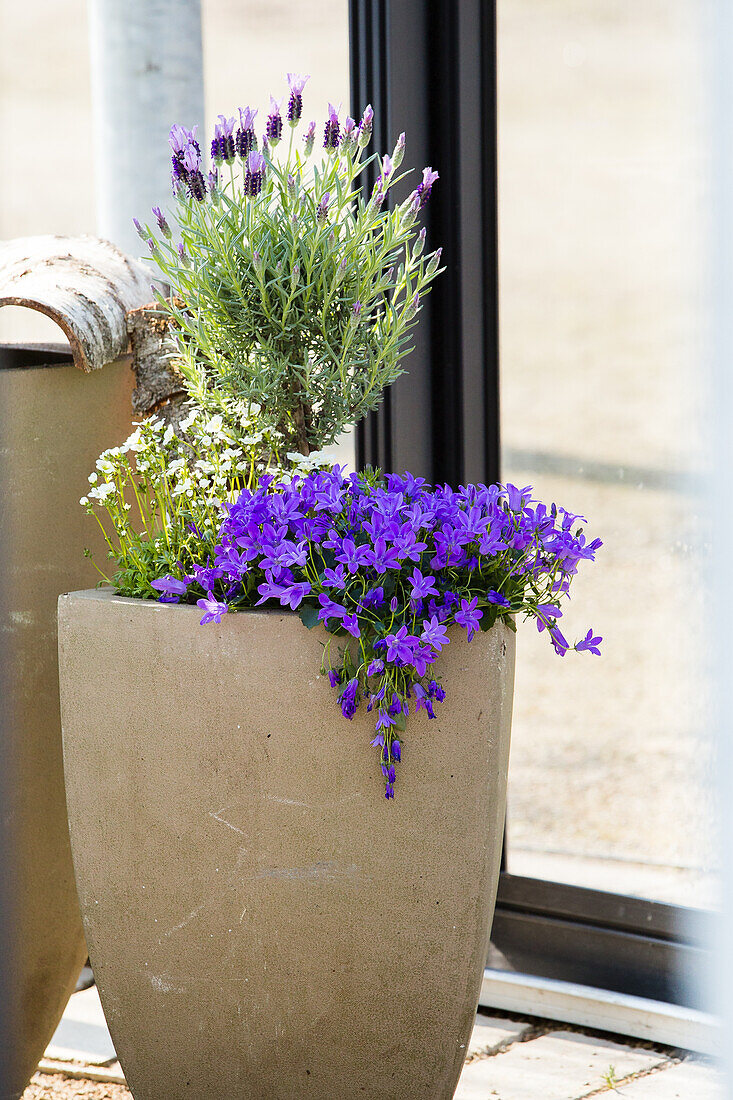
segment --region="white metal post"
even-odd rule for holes
[[[97,232],[132,255],[139,255],[143,248],[131,222],[133,217],[149,221],[152,205],[166,205],[170,192],[170,154],[167,141],[170,126],[176,121],[188,127],[198,124],[201,135],[204,115],[201,0],[89,0],[91,67],[97,206]]]

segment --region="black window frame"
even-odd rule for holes
[[[349,0],[349,19],[352,113],[356,117],[369,101],[375,109],[374,149],[390,152],[402,126],[409,133],[405,166],[436,165],[441,177],[427,208],[428,242],[440,241],[446,270],[424,303],[408,374],[386,393],[382,407],[357,428],[357,461],[400,472],[408,469],[438,483],[494,482],[500,477],[497,185],[496,0]],[[713,914],[648,900],[510,874],[502,862],[489,965],[701,1009],[699,988],[689,975],[700,973],[712,931]]]

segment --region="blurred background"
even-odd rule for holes
[[[703,573],[707,540],[700,513],[700,490],[709,468],[701,370],[705,291],[701,241],[706,231],[706,148],[702,37],[697,0],[498,0],[500,309],[503,477],[589,517],[589,531],[605,540],[597,566],[579,579],[565,634],[574,639],[592,625],[604,638],[604,656],[559,659],[532,627],[520,632],[507,833],[508,871],[703,908],[717,904],[714,818],[708,781],[711,762]],[[95,170],[86,0],[6,0],[0,6],[0,236],[95,233]],[[284,95],[286,71],[310,73],[304,115],[323,121],[329,101],[349,105],[348,9],[346,0],[203,0],[207,130],[217,115],[248,103],[265,109],[269,94]],[[0,341],[59,340],[60,332],[30,311],[0,310]],[[353,445],[346,439],[339,454],[353,464]]]

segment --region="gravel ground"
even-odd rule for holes
[[[48,1074],[36,1073],[23,1094],[22,1100],[46,1100],[51,1097],[55,1100],[104,1100],[130,1100],[133,1094],[123,1085],[109,1084],[73,1078],[60,1074]]]

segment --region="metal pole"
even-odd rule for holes
[[[139,255],[142,247],[132,224],[132,217],[149,220],[152,205],[164,205],[170,193],[170,156],[167,139],[170,127],[175,121],[190,127],[197,123],[201,135],[204,115],[201,0],[89,0],[92,95],[97,204],[97,231],[130,254]]]

